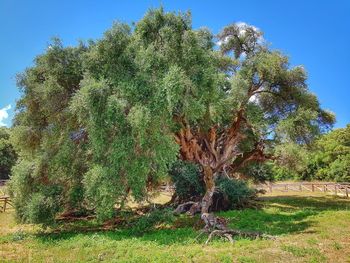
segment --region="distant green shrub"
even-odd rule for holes
[[[305,168],[300,171],[300,178],[303,180],[318,180],[342,182],[350,182],[350,125],[346,125],[348,127],[335,129],[332,131],[319,137],[312,145],[308,153],[308,156]]]
[[[225,177],[219,177],[216,181],[217,189],[223,194],[224,200],[227,205],[227,209],[234,209],[246,207],[252,199],[256,198],[256,190],[249,187],[247,182],[241,180],[233,179]]]
[[[256,182],[273,181],[275,178],[274,170],[274,165],[272,162],[268,162],[264,163],[258,162],[260,163],[253,163],[249,164],[242,169],[241,170],[242,173],[250,179]]]
[[[220,175],[216,180],[216,187],[218,191],[214,196],[215,209],[214,207],[213,210],[222,210],[240,208],[247,206],[252,199],[256,197],[256,190],[249,187],[246,181],[228,178]],[[205,192],[205,188],[200,169],[198,166],[188,162],[181,161],[177,161],[173,166],[170,172],[171,177],[175,185],[176,193],[180,198],[182,200],[187,200],[192,197],[202,197]],[[257,181],[265,179],[264,174],[269,172],[268,168],[256,165],[257,166],[250,166],[250,170],[245,171],[254,174],[255,172],[256,179]],[[258,171],[259,167],[262,169]],[[270,174],[265,175],[269,176]]]
[[[300,180],[302,179],[302,175],[296,171],[286,167],[275,164],[272,166],[273,180],[279,181],[288,180]]]
[[[204,186],[202,179],[200,170],[198,166],[192,163],[178,160],[173,165],[169,173],[173,182],[175,186],[177,196],[181,199],[186,199],[195,196],[199,196],[203,195],[205,191]]]

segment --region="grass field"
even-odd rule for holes
[[[248,230],[254,230],[277,236],[277,240],[259,240],[237,239],[233,245],[218,238],[207,245],[203,245],[206,237],[197,238],[198,232],[191,227],[199,221],[198,217],[193,218],[181,217],[172,224],[140,236],[128,229],[118,229],[111,231],[87,231],[91,226],[95,226],[96,222],[79,222],[53,230],[44,231],[37,227],[16,224],[13,217],[13,211],[9,210],[5,213],[0,213],[0,262],[97,262],[101,261],[110,262],[350,262],[350,200],[318,194],[312,196],[284,193],[282,197],[277,194],[262,197],[262,207],[258,209],[247,209],[239,211],[227,211],[218,214],[229,219],[230,227]]]

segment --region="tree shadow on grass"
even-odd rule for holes
[[[282,212],[279,210],[260,210],[247,209],[240,211],[230,211],[221,213],[219,214],[230,220],[230,227],[242,230],[257,231],[261,232],[265,234],[274,235],[282,235],[296,233],[304,231],[315,223],[313,220],[309,219],[309,217],[317,214],[317,211],[306,210],[296,211],[292,213],[288,212]]]
[[[302,232],[310,232],[309,228],[315,224],[314,216],[326,210],[350,210],[350,201],[338,198],[318,197],[282,196],[276,197],[263,197],[261,200],[263,207],[260,209],[254,209],[234,210],[217,213],[218,215],[228,219],[230,227],[242,230],[259,231],[263,233],[277,236],[281,235],[294,234]],[[197,240],[198,231],[195,230],[193,226],[198,225],[201,220],[197,216],[192,218],[186,217],[180,217],[173,223],[164,228],[156,229],[156,227],[140,235],[131,229],[118,229],[110,231],[96,231],[87,229],[75,231],[62,229],[60,233],[53,233],[37,234],[36,236],[41,242],[46,243],[57,242],[64,240],[78,238],[84,238],[88,240],[99,239],[106,239],[111,241],[132,240],[155,242],[159,245],[186,244],[202,242],[202,239]]]
[[[94,241],[94,240],[119,241],[126,240],[145,241],[154,242],[160,245],[185,244],[193,242],[198,233],[191,228],[182,228],[178,229],[162,229],[150,231],[142,235],[138,235],[133,233],[129,230],[116,230],[93,232],[72,232],[50,233],[41,233],[36,235],[36,238],[41,242],[45,244],[56,244],[62,241],[67,240],[79,240],[84,239]]]
[[[240,229],[249,230],[260,231],[267,234],[276,235],[292,234],[294,233],[305,232],[310,227],[315,224],[315,220],[311,217],[326,211],[333,211],[350,210],[350,200],[338,197],[330,196],[322,196],[318,197],[312,196],[303,196],[303,197],[295,195],[296,196],[284,196],[264,197],[260,198],[263,208],[258,210],[248,209],[237,211],[231,211],[219,213],[223,216],[231,219],[230,226]]]

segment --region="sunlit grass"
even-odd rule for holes
[[[198,217],[191,218],[181,217],[175,221],[173,226],[153,230],[142,235],[133,232],[132,229],[118,228],[112,231],[85,231],[98,226],[97,222],[92,221],[71,223],[69,227],[60,226],[58,234],[51,231],[44,232],[29,225],[18,225],[14,222],[12,210],[0,215],[0,259],[11,261],[56,262],[96,262],[100,261],[111,262],[350,262],[350,200],[321,195],[308,196],[295,194],[287,196],[264,196],[261,209],[250,209],[222,212],[218,215],[228,218],[231,227],[242,229],[259,231],[277,236],[277,240],[259,240],[237,239],[233,245],[218,239],[204,247],[205,235],[196,240],[198,232],[191,227],[200,221]]]

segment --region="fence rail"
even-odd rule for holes
[[[1,179],[0,182],[0,186],[3,186],[10,180],[6,179]]]
[[[282,192],[308,192],[306,191],[313,192],[319,192],[330,193],[341,196],[350,197],[350,183],[343,183],[321,182],[293,182],[289,183],[267,183],[254,186],[258,189],[262,189],[271,192],[277,191]],[[175,186],[171,184],[164,184],[160,186],[159,190],[163,192],[167,192],[171,193],[175,191]]]
[[[13,205],[9,196],[5,194],[5,192],[0,188],[0,212],[5,212],[8,205],[13,206]],[[0,180],[0,187],[5,185],[7,185],[6,184],[8,180]]]
[[[300,192],[304,191],[317,192],[332,193],[336,195],[342,196],[349,197],[350,193],[350,183],[332,183],[324,182],[326,183],[320,182],[315,183],[307,182],[298,182],[294,183],[269,183],[256,186],[259,189],[263,189],[269,192],[279,191],[283,192],[296,191]]]

